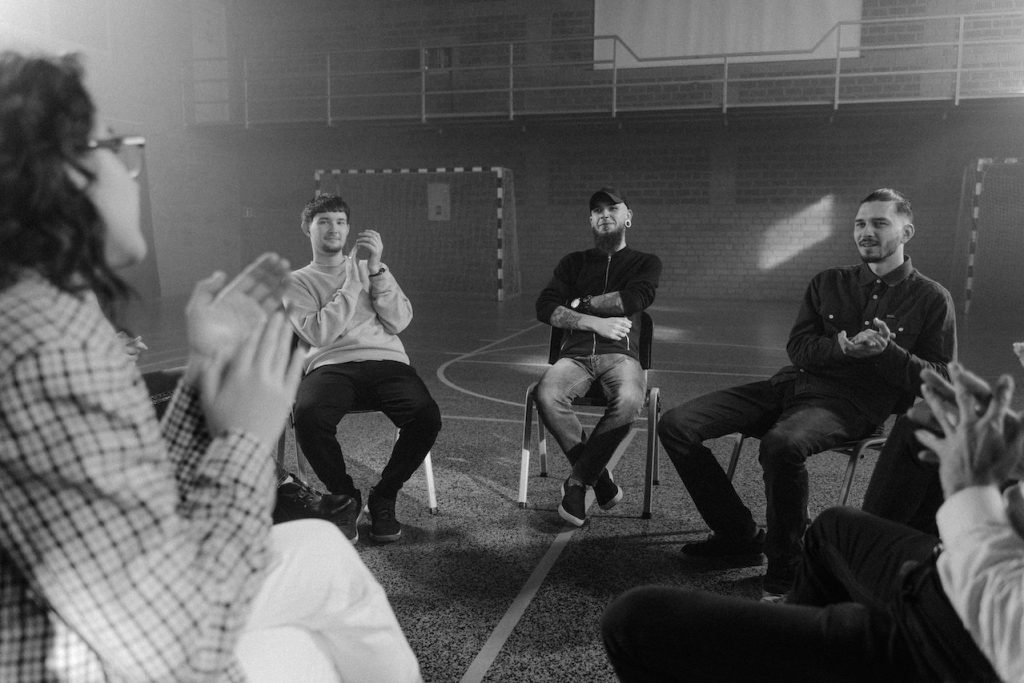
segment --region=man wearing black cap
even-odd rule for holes
[[[615,188],[603,187],[590,197],[590,220],[595,248],[571,253],[560,260],[550,281],[535,303],[539,321],[567,331],[563,335],[560,357],[546,372],[537,387],[537,405],[541,417],[574,468],[564,483],[558,513],[567,522],[579,527],[586,521],[585,487],[593,487],[600,508],[609,510],[621,500],[623,494],[605,467],[642,408],[646,391],[643,372],[638,359],[639,335],[639,314],[653,302],[662,267],[659,257],[626,247],[626,232],[631,226],[632,213],[623,194]],[[572,407],[573,399],[586,394],[595,381],[600,383],[609,401],[605,413],[587,437]]]

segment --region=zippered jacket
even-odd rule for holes
[[[628,246],[610,255],[595,248],[568,254],[560,260],[549,283],[541,292],[536,302],[537,319],[549,325],[551,316],[558,306],[568,306],[574,299],[619,291],[624,309],[623,315],[631,319],[633,326],[628,335],[616,342],[592,332],[580,330],[567,330],[563,337],[560,357],[622,353],[638,359],[640,327],[640,313],[653,303],[662,268],[661,261],[657,256],[632,249]]]

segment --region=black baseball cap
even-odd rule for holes
[[[622,204],[628,204],[624,194],[617,189],[612,187],[605,186],[601,188],[592,195],[589,202],[590,210],[594,210],[599,203]]]

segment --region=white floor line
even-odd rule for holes
[[[443,384],[456,391],[478,398],[511,406],[522,407],[522,403],[501,399],[470,391],[459,386],[447,379],[445,373],[448,366],[474,356],[516,337],[539,327],[548,327],[542,323],[535,324],[469,352],[460,355],[442,364],[436,371],[436,376]]]
[[[508,608],[461,679],[459,683],[479,683],[484,677],[542,585],[544,580],[577,529],[570,529],[557,534],[546,552]],[[637,433],[635,429],[630,432],[617,449],[607,467],[610,473]],[[593,490],[587,492],[587,506],[588,511],[593,502]]]

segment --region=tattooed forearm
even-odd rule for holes
[[[593,296],[590,301],[591,312],[598,313],[604,315],[624,315],[624,310],[622,301],[619,291]]]
[[[554,327],[564,329],[578,329],[582,314],[579,313],[563,306],[558,306],[551,315],[549,323]]]

